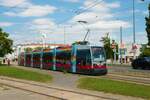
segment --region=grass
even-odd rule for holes
[[[77,82],[79,82],[78,87],[84,89],[99,91],[101,91],[111,93],[124,95],[129,96],[140,97],[150,99],[150,86],[140,85],[132,83],[123,82],[117,81],[112,80],[103,78],[97,79],[99,78],[82,78]]]
[[[0,76],[5,76],[15,78],[28,80],[40,82],[50,82],[52,80],[52,76],[44,74],[39,73],[37,72],[26,70],[13,67],[11,67],[3,65],[4,66],[0,66]]]

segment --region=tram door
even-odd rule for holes
[[[71,69],[71,51],[60,51],[62,52],[57,52],[56,55],[56,69],[59,70],[63,70],[70,71]]]
[[[22,66],[24,66],[24,54],[20,54],[20,57],[18,61],[19,61],[19,65]]]
[[[31,54],[26,54],[26,61],[25,59],[26,63],[25,66],[30,67],[31,67]]]
[[[78,49],[77,52],[77,60],[76,58],[77,64],[77,71],[80,71],[78,72],[83,71],[91,67],[92,66],[91,55],[90,49]]]
[[[33,67],[38,68],[40,68],[41,61],[40,60],[40,53],[37,53],[33,54]]]
[[[42,58],[43,62],[42,60],[43,64],[43,69],[51,69],[52,71],[53,63],[53,56],[52,52],[46,52],[44,53],[43,54],[43,60]]]

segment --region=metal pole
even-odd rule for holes
[[[122,44],[122,25],[120,28],[120,44]]]
[[[43,53],[44,51],[43,48],[40,54],[40,69],[43,69]]]
[[[135,0],[133,0],[133,43],[134,45],[136,41],[135,36]]]
[[[64,25],[64,45],[66,42],[66,27]]]
[[[133,47],[136,43],[136,37],[135,34],[136,36],[135,32],[136,28],[135,19],[135,0],[133,0],[133,43],[132,45]],[[136,58],[136,52],[133,53],[134,59]],[[142,0],[140,1],[145,1],[143,0]]]
[[[114,64],[116,64],[116,47],[114,50]]]
[[[24,52],[24,66],[26,66],[26,49]]]
[[[53,70],[56,70],[56,46],[53,50]]]
[[[21,57],[21,47],[17,48],[19,49],[17,53],[19,54],[17,54],[18,56],[18,65],[20,65]]]
[[[134,46],[136,42],[135,35],[135,0],[133,0],[133,41],[132,48]],[[133,55],[133,59],[137,58],[136,57],[136,52],[134,52]]]
[[[122,25],[120,28],[120,62],[122,65],[122,55],[121,51],[122,47],[121,49],[122,43]]]
[[[33,67],[33,52],[32,50],[31,57],[31,67]]]

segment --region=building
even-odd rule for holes
[[[131,45],[133,44],[125,44],[124,46],[125,52],[126,53],[122,54],[122,59],[124,60],[121,60],[125,63],[129,63],[135,58],[133,57],[137,58],[141,53],[142,44],[137,44],[133,46]],[[119,58],[121,58],[120,55]]]

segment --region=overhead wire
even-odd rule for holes
[[[96,0],[92,2],[89,3],[91,4],[85,5],[88,7],[99,1],[100,0]],[[80,11],[86,9],[84,8],[79,8],[81,9],[77,9],[74,13],[78,13]]]
[[[104,1],[102,0],[100,1],[98,0],[96,2],[91,4],[91,6],[87,7],[76,14],[77,15],[81,14],[96,6],[102,3]]]
[[[95,0],[95,1],[91,3],[87,6],[90,6],[85,8],[85,9],[79,9],[74,12],[75,15],[79,15],[83,13],[96,6],[99,4],[100,4],[105,0],[98,1],[100,0]],[[58,24],[62,24],[68,20],[69,18],[72,18],[72,16],[70,17],[70,16],[58,23]],[[78,11],[80,10],[80,12]]]

